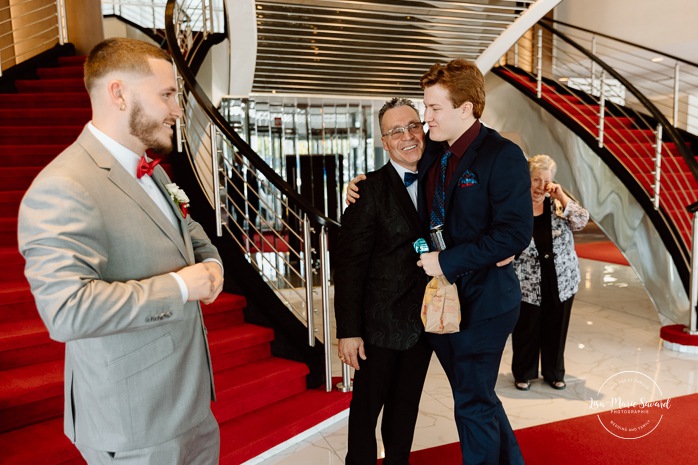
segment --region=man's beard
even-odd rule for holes
[[[137,138],[149,149],[160,155],[167,155],[173,150],[172,139],[161,140],[157,138],[157,134],[163,127],[163,121],[159,122],[153,119],[149,119],[144,113],[143,108],[139,101],[134,105],[129,118],[129,130],[130,134]]]

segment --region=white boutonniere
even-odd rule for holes
[[[172,200],[179,208],[182,214],[185,219],[188,214],[188,209],[190,200],[184,191],[175,183],[169,183],[165,185],[165,186]]]

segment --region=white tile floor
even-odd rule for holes
[[[661,391],[662,398],[669,398],[698,392],[698,355],[683,354],[663,349],[659,338],[660,322],[655,310],[643,288],[629,267],[581,259],[582,282],[574,304],[566,350],[567,390],[557,392],[540,381],[534,382],[530,391],[522,392],[514,389],[510,366],[511,350],[509,343],[504,354],[497,386],[497,390],[514,429],[527,427],[594,413],[589,400],[597,393],[606,379],[622,371],[637,371],[652,378]],[[435,357],[431,364],[421,402],[413,449],[417,450],[458,441],[452,414],[452,397],[447,379]],[[345,416],[332,424],[263,460],[252,460],[247,464],[278,465],[343,465],[346,452],[347,420]],[[339,366],[336,362],[335,369],[339,376]]]

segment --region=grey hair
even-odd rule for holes
[[[399,107],[404,106],[408,106],[414,110],[419,118],[419,112],[412,101],[406,98],[395,97],[387,101],[386,101],[378,113],[379,125],[382,132],[382,120],[384,115],[388,110]]]
[[[530,174],[537,170],[550,170],[553,178],[554,178],[556,174],[557,168],[556,162],[549,156],[544,154],[538,154],[528,159],[529,170]]]

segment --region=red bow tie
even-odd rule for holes
[[[155,167],[160,163],[161,159],[155,159],[149,162],[147,161],[145,156],[142,156],[137,166],[136,176],[139,180],[143,175],[151,176]]]

